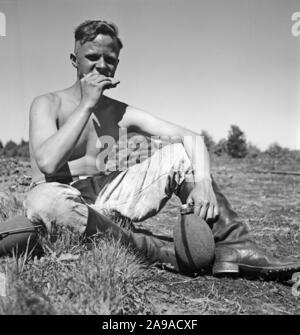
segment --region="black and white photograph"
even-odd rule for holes
[[[300,0],[0,0],[0,315],[93,315],[98,317],[98,332],[119,331],[123,333],[158,330],[199,331],[202,315],[300,315]],[[149,317],[140,319],[131,316]]]

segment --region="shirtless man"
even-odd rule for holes
[[[97,231],[110,231],[117,237],[141,251],[151,260],[170,263],[180,272],[180,266],[177,262],[173,244],[120,227],[106,217],[105,213],[118,213],[124,218],[134,222],[141,221],[159,212],[168,199],[175,193],[183,203],[194,203],[194,212],[210,224],[216,244],[213,275],[235,274],[250,272],[258,276],[267,273],[278,275],[289,274],[300,268],[300,263],[287,258],[277,259],[260,250],[253,241],[245,224],[238,218],[210,175],[209,156],[203,142],[196,133],[104,95],[105,90],[112,89],[120,83],[114,77],[118,64],[122,43],[118,36],[118,30],[114,24],[103,21],[86,21],[75,30],[75,48],[70,60],[77,71],[77,80],[71,87],[35,98],[32,104],[30,114],[30,145],[34,187],[29,193],[24,203],[27,217],[34,224],[43,224],[50,233],[58,225],[68,226],[82,233],[91,234]],[[145,135],[166,136],[177,140],[157,150],[153,155],[142,162],[121,170],[105,173],[99,170],[98,158],[103,146],[97,144],[104,136],[119,140],[119,129],[124,129]]]

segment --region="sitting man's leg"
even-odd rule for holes
[[[57,225],[69,227],[88,237],[93,235],[99,232],[111,234],[114,238],[118,239],[124,244],[128,245],[151,261],[157,261],[171,264],[175,270],[179,270],[174,250],[168,242],[154,237],[139,233],[135,233],[122,228],[104,215],[102,207],[96,206],[92,206],[93,190],[91,189],[90,196],[84,200],[80,191],[73,186],[53,182],[51,183],[44,183],[37,186],[29,192],[24,203],[27,217],[29,221],[24,218],[24,222],[29,222],[31,226],[38,225],[43,225],[49,234],[55,233]],[[78,185],[84,185],[85,192],[85,196],[88,196],[89,181],[87,180],[85,184],[83,180]]]
[[[97,212],[88,205],[83,198],[80,191],[70,185],[62,184],[56,182],[44,183],[37,186],[29,192],[24,202],[27,219],[34,225],[43,225],[48,234],[52,235],[56,233],[56,228],[59,226],[67,227],[83,235],[90,236],[94,234],[98,231],[105,232],[110,232],[117,238],[122,237],[123,230],[108,219],[104,220],[104,216]]]
[[[119,175],[100,192],[95,206],[119,212],[124,216],[136,221],[141,221],[159,212],[174,192],[180,199],[183,205],[195,184],[186,182],[185,178],[190,172],[190,162],[183,146],[177,143],[164,147],[144,162],[133,166],[123,173]],[[213,188],[217,198],[220,214],[217,219],[209,223],[212,229],[216,245],[213,273],[215,275],[246,273],[256,276],[267,274],[289,274],[300,269],[300,263],[288,257],[276,258],[268,254],[257,246],[253,240],[247,226],[238,216],[213,180]],[[169,252],[174,253],[174,246],[169,246]],[[147,239],[147,243],[151,244],[151,239]]]

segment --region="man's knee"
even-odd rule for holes
[[[82,225],[85,220],[87,211],[86,206],[83,202],[80,192],[76,189],[70,186],[54,182],[55,183],[45,183],[37,186],[29,192],[24,202],[24,206],[27,218],[34,223],[43,223],[46,227],[48,231],[52,230],[54,224],[63,225]]]
[[[62,184],[58,183],[44,183],[37,186],[30,191],[29,192],[24,202],[24,206],[26,211],[39,213],[42,212],[52,212],[53,208],[57,208],[57,205],[69,199],[76,198],[80,198],[80,192],[77,190],[72,188],[67,185]]]

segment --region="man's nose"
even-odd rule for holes
[[[106,70],[107,68],[107,64],[102,56],[98,61],[96,65],[97,70],[100,72],[102,70]]]

